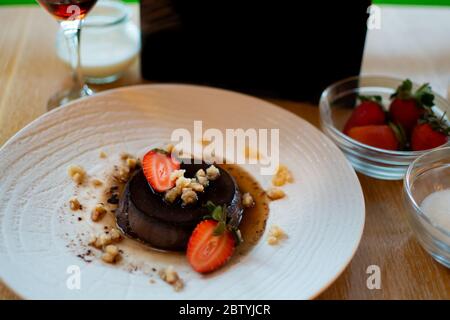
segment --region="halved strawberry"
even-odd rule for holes
[[[389,150],[398,150],[399,146],[399,142],[397,137],[394,131],[391,126],[387,125],[370,125],[368,126],[355,127],[349,130],[348,135],[352,138],[360,142],[377,148]]]
[[[220,222],[213,220],[204,220],[197,225],[192,234],[189,240],[187,250],[187,259],[196,272],[205,273],[211,272],[217,269],[227,262],[234,252],[235,244],[235,239],[231,231],[226,228],[217,236],[217,227]]]
[[[170,189],[175,185],[175,181],[171,181],[170,176],[172,172],[180,168],[180,162],[171,157],[171,155],[163,150],[158,149],[154,149],[150,151],[143,157],[142,166],[144,174],[147,180],[153,189],[157,192],[162,192]]]

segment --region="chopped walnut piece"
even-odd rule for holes
[[[173,287],[175,291],[179,291],[184,288],[184,284],[182,280],[179,276],[177,272],[175,271],[174,267],[170,265],[166,268],[159,271],[159,275],[162,280],[169,284]]]
[[[68,169],[68,173],[71,178],[74,182],[78,184],[82,184],[86,175],[86,173],[84,169],[80,166],[76,165],[70,165]]]
[[[122,239],[122,236],[118,229],[114,228],[112,228],[109,233],[111,237],[112,241],[117,241]]]
[[[204,190],[204,186],[196,181],[197,180],[193,180],[188,186],[188,188],[190,188],[196,192],[203,192]]]
[[[220,172],[218,168],[213,165],[210,165],[206,170],[206,175],[208,179],[212,181],[215,180],[220,177]]]
[[[125,161],[129,158],[135,158],[132,155],[126,152],[122,152],[120,155],[120,159]]]
[[[209,183],[209,181],[204,170],[203,169],[199,169],[196,173],[196,177],[197,181],[205,187],[207,187]]]
[[[102,160],[103,159],[107,158],[107,154],[103,151],[100,151],[99,156]]]
[[[190,178],[185,178],[183,175],[176,180],[176,187],[182,188],[187,188],[192,181],[192,179]]]
[[[102,186],[103,185],[103,181],[97,178],[93,178],[91,182],[93,186],[97,188],[98,187]]]
[[[92,222],[93,221],[99,221],[107,211],[102,204],[97,204],[93,209],[91,215]]]
[[[89,241],[89,245],[90,245],[98,249],[100,249],[110,244],[118,242],[122,240],[122,236],[120,232],[115,228],[113,228],[107,233],[105,232],[98,236],[95,235],[91,236],[90,240]]]
[[[195,203],[198,199],[196,192],[194,191],[190,188],[183,188],[181,198],[183,202],[183,205],[186,205]]]
[[[277,170],[276,174],[273,176],[272,180],[272,184],[275,186],[282,186],[286,184],[287,183],[292,183],[293,181],[293,176],[292,174],[286,166],[282,165],[280,165]]]
[[[171,181],[175,181],[182,177],[184,177],[185,171],[187,170],[181,169],[180,170],[176,170],[171,173],[170,175],[170,179]]]
[[[285,194],[283,190],[279,188],[273,187],[268,190],[267,189],[267,194],[270,199],[273,200],[277,200],[285,197]]]
[[[255,203],[253,198],[250,193],[246,192],[248,193],[244,193],[242,197],[242,205],[247,208],[253,207]]]
[[[267,240],[268,244],[271,245],[275,245],[279,243],[279,241],[286,237],[286,235],[284,231],[278,226],[277,225],[273,225],[269,231],[269,236]]]
[[[126,162],[129,169],[134,170],[136,167],[138,162],[136,158],[130,158],[126,159]]]
[[[112,239],[110,235],[106,234],[102,234],[99,236],[92,236],[88,244],[98,249],[100,249],[107,245],[111,244],[112,243]]]
[[[181,188],[177,187],[173,187],[175,188],[170,189],[165,193],[164,198],[167,202],[171,203],[175,202],[175,201],[181,194]]]
[[[278,244],[278,240],[277,238],[273,236],[269,236],[267,240],[267,241],[269,245],[274,245]]]
[[[70,209],[74,211],[81,210],[82,208],[82,206],[76,197],[74,197],[69,200],[69,205]]]
[[[119,249],[114,245],[107,245],[105,248],[104,253],[102,256],[102,260],[105,262],[110,263],[114,263],[116,262],[118,257],[119,257]]]

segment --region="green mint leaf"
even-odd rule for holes
[[[423,108],[435,106],[434,105],[434,95],[432,91],[431,86],[427,83],[425,83],[417,90],[415,94],[415,98],[420,107],[425,107]]]
[[[226,222],[227,218],[227,209],[226,205],[223,205],[222,210],[221,217],[221,221],[222,221]]]
[[[219,236],[223,234],[226,229],[226,225],[225,222],[221,221],[220,221],[215,228],[213,232],[214,237],[215,236]]]
[[[216,205],[211,201],[207,201],[207,203],[202,205],[205,207],[206,207],[209,212],[213,212],[216,207]]]
[[[390,98],[392,99],[395,98],[404,99],[408,99],[412,97],[412,93],[411,93],[413,85],[411,80],[410,79],[406,79],[400,84],[395,93],[392,94]]]
[[[221,206],[216,206],[211,215],[212,215],[213,219],[217,221],[222,222],[224,221],[222,217],[223,217],[223,210]]]

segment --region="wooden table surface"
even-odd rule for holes
[[[376,180],[359,174],[360,181],[364,191],[366,204],[366,223],[361,243],[354,258],[341,276],[317,298],[321,299],[450,299],[450,271],[434,261],[416,242],[406,221],[406,209],[402,202],[402,183]],[[26,124],[46,112],[46,102],[50,95],[62,88],[69,79],[68,69],[57,59],[54,48],[54,42],[57,26],[54,20],[39,7],[0,7],[0,145]],[[395,73],[396,67],[403,68],[398,70],[397,75],[409,75],[401,62],[388,68],[381,62],[378,70],[374,64],[379,58],[380,34],[389,30],[377,30],[378,34],[369,33],[363,70]],[[280,100],[270,100],[318,126],[318,110],[316,106],[302,103]],[[109,88],[142,83],[137,62],[122,79],[112,85],[94,88],[100,91]],[[366,272],[369,265],[378,265],[381,271],[381,289],[368,290],[366,283],[368,276]],[[445,75],[439,73],[440,68],[435,68],[430,76],[444,94],[447,87]],[[0,281],[0,299],[19,298]],[[390,12],[391,22],[399,19],[395,13]],[[450,49],[447,53],[446,68],[450,60]],[[392,43],[386,48],[381,55],[394,46]],[[408,57],[410,66],[412,57]]]

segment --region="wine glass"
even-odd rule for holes
[[[98,0],[37,0],[52,16],[56,18],[59,23],[65,38],[69,52],[70,62],[72,69],[72,87],[57,93],[49,99],[47,106],[49,110],[81,97],[92,95],[93,91],[84,83],[80,63],[80,51],[79,47],[80,41],[80,32],[82,20],[95,4]]]

